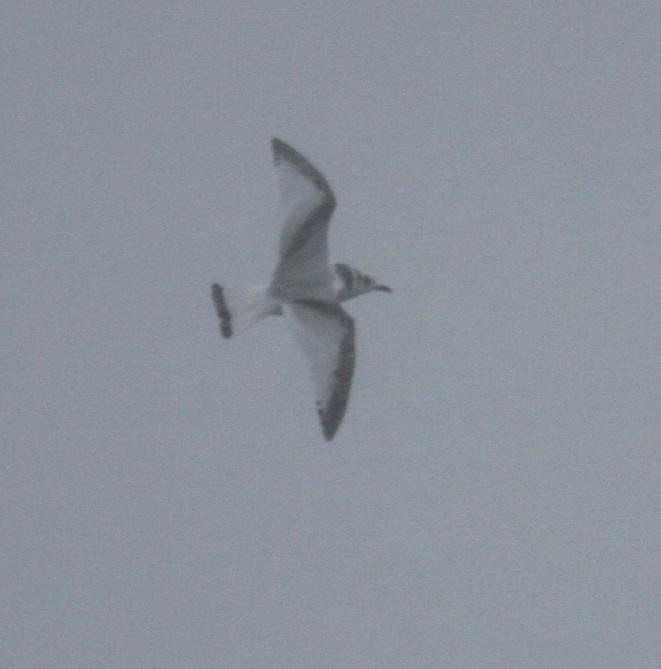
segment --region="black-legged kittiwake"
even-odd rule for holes
[[[334,195],[325,177],[303,156],[281,140],[273,138],[272,147],[282,198],[282,226],[278,263],[270,285],[239,291],[213,284],[212,294],[223,337],[229,338],[237,328],[254,322],[268,315],[283,315],[309,361],[316,395],[316,404],[325,439],[331,440],[340,426],[348,401],[355,361],[355,323],[339,303],[371,291],[393,292],[389,288],[346,264],[329,262],[327,231],[336,203]]]

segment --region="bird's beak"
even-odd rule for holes
[[[374,290],[382,291],[383,292],[392,293],[393,291],[390,287],[383,285],[378,285],[376,286],[375,286]]]

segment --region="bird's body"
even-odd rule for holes
[[[212,285],[212,294],[223,337],[230,338],[237,326],[252,323],[268,315],[284,315],[296,340],[306,355],[311,367],[316,396],[317,408],[325,438],[330,441],[338,429],[347,405],[355,361],[355,323],[339,304],[356,296],[375,290],[391,292],[390,288],[377,283],[370,277],[342,263],[331,264],[328,252],[327,231],[336,202],[332,191],[324,176],[298,152],[280,140],[273,138],[272,148],[282,196],[282,226],[278,263],[269,287],[259,287],[239,292],[216,284]]]

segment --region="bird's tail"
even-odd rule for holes
[[[243,290],[216,284],[212,284],[212,297],[220,323],[220,330],[223,338],[229,338],[237,331],[243,331],[269,314],[282,314],[280,303],[267,296],[267,291],[265,287],[255,287]]]

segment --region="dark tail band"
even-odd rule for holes
[[[225,300],[222,287],[217,284],[212,284],[212,297],[216,310],[217,315],[220,320],[220,331],[224,339],[225,338],[230,338],[233,334],[231,322],[231,315]]]

